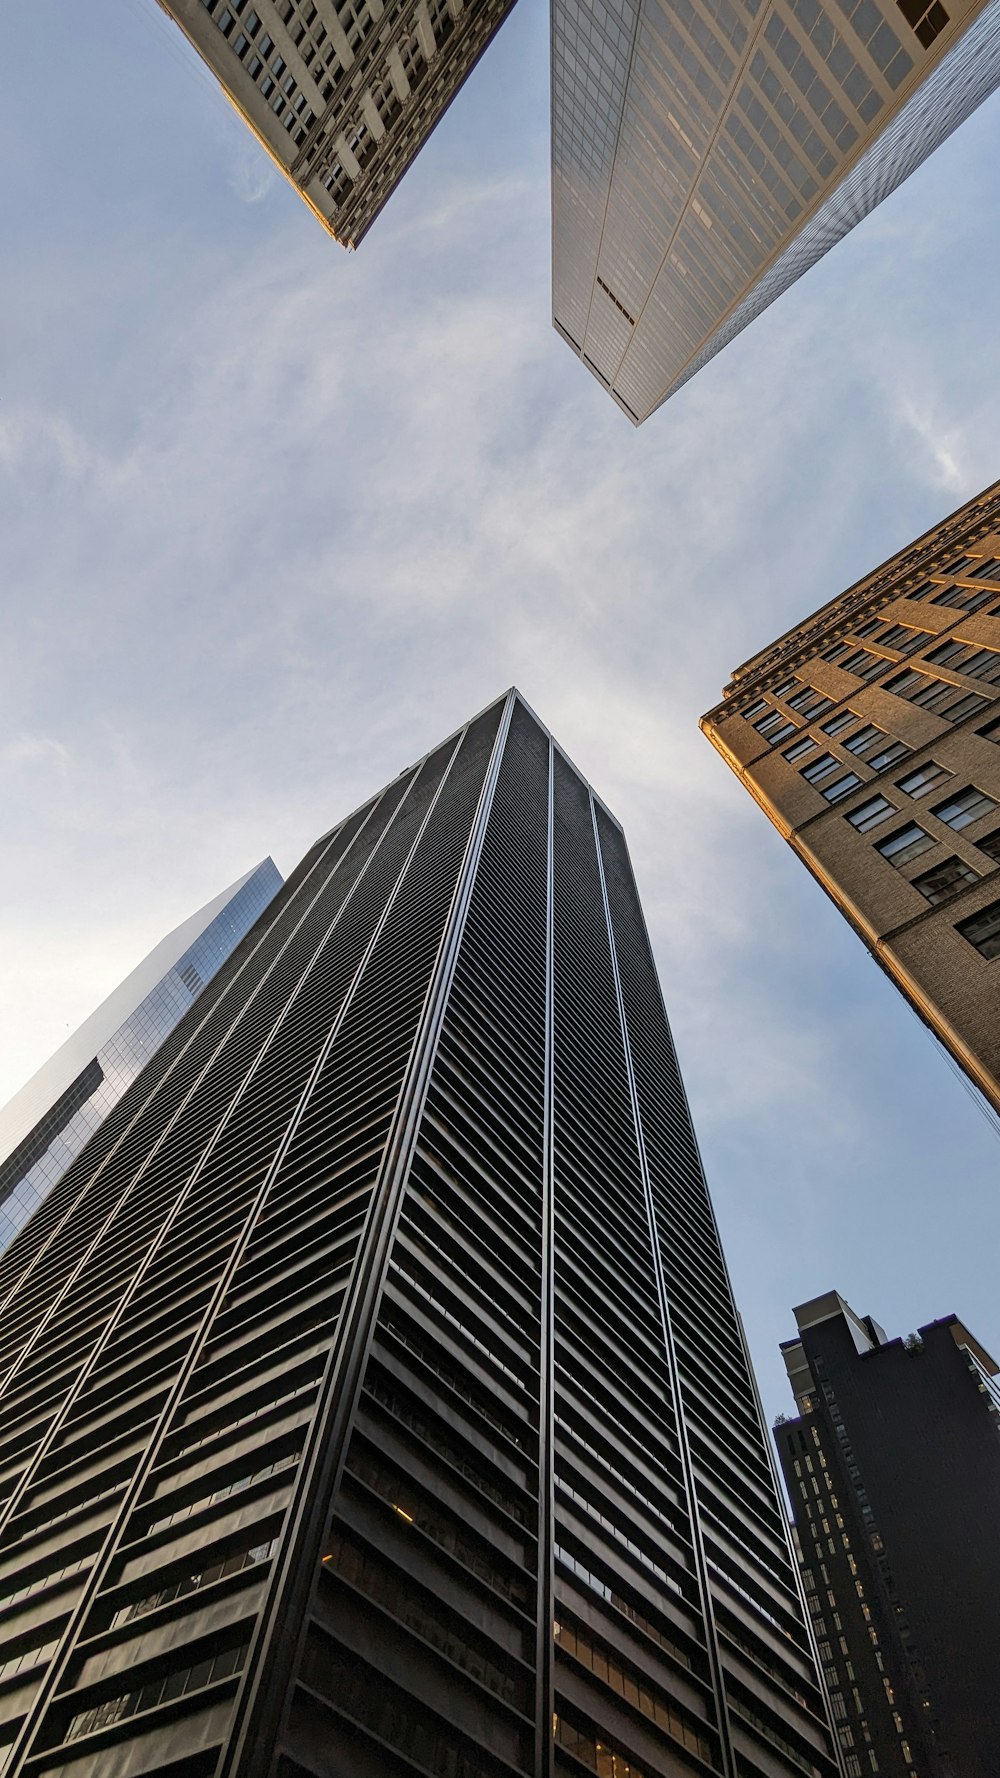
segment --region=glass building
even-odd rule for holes
[[[553,0],[553,311],[556,329],[635,423],[644,419],[893,190],[1000,83],[1000,0],[678,0],[668,8],[658,0]]]
[[[0,1261],[0,1731],[5,1777],[167,1774],[172,1778],[571,1778],[836,1778],[838,1767],[788,1532],[621,828],[514,691],[322,836]]]
[[[62,1175],[110,1111],[260,915],[282,883],[282,878],[269,857],[196,913],[163,940],[0,1111],[0,1252],[5,1248]]]
[[[510,11],[515,0],[342,0],[159,0],[159,4],[181,27],[276,165],[336,240],[350,248],[358,245]]]

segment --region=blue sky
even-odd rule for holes
[[[317,833],[514,681],[625,823],[731,1268],[769,1413],[789,1405],[775,1342],[793,1332],[791,1305],[832,1286],[896,1333],[955,1309],[988,1346],[1000,1347],[995,1277],[998,1139],[933,1042],[696,729],[733,666],[995,478],[1000,350],[992,183],[1000,156],[1000,109],[993,99],[902,188],[637,433],[549,328],[547,7],[523,0],[357,256],[336,248],[268,164],[153,0],[36,0],[4,21],[12,80],[2,111],[5,341],[0,396],[4,632],[0,774],[6,858],[0,907],[0,1102],[10,1094],[170,926],[269,851],[286,872]]]

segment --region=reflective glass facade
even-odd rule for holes
[[[61,1176],[123,1094],[266,907],[283,880],[269,858],[169,935],[0,1113],[0,1252],[6,1247]]]
[[[258,0],[158,0],[188,36],[272,158],[335,238],[345,246],[357,246],[510,11],[512,0]]]
[[[668,8],[659,0],[553,0],[553,308],[556,327],[635,423],[639,423],[902,181],[1000,82],[1000,3],[922,6],[909,0],[685,0]]]
[[[5,1776],[169,1773],[174,1778],[543,1778],[586,1771],[621,1778],[834,1778],[838,1770],[783,1511],[621,829],[515,692],[508,694],[322,838],[0,1261],[0,1744],[9,1747]]]

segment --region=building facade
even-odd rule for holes
[[[0,1596],[0,1723],[6,1775],[223,1777],[494,1778],[594,1772],[604,1778],[831,1778],[839,1771],[784,1514],[620,827],[520,699],[510,692],[316,843],[235,958],[216,977],[0,1262]]]
[[[515,0],[159,0],[159,4],[180,26],[268,153],[333,237],[347,247],[357,246],[510,11]]]
[[[835,1291],[795,1309],[799,1336],[782,1347],[800,1415],[775,1427],[775,1439],[793,1508],[807,1594],[849,1775],[879,1773],[885,1778],[993,1778],[1000,1769],[1000,1613],[1000,1549],[996,1534],[1000,1501],[1000,1391],[997,1365],[953,1314],[928,1325],[907,1340],[890,1340],[870,1317],[860,1318]]]
[[[702,729],[852,925],[881,965],[995,1109],[1000,1110],[1000,1022],[997,1017],[1000,915],[1000,486],[995,484],[737,670],[720,705],[702,719]]]
[[[658,0],[603,0],[596,6],[553,0],[553,311],[556,328],[635,424],[644,419],[898,185],[995,87],[1000,79],[1000,5],[997,0],[763,0],[689,0],[665,8]]]
[[[166,936],[0,1111],[0,1253],[4,1250],[80,1151],[272,899],[283,880],[269,857]]]

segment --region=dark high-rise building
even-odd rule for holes
[[[269,857],[169,933],[0,1110],[0,1251],[6,1247],[171,1031],[273,897],[283,880]]]
[[[806,1589],[849,1778],[875,1772],[889,1778],[995,1778],[1000,1770],[1000,1542],[1000,1389],[997,1365],[953,1314],[932,1323],[907,1340],[889,1339],[871,1317],[859,1317],[835,1291],[795,1309],[799,1335],[782,1346],[801,1417],[776,1425],[775,1435],[795,1518]]]
[[[1,1713],[5,1778],[207,1777],[507,1778],[593,1772],[608,1778],[832,1778],[838,1768],[771,1456],[713,1219],[621,828],[516,694],[509,693],[323,837],[0,1261]]]

